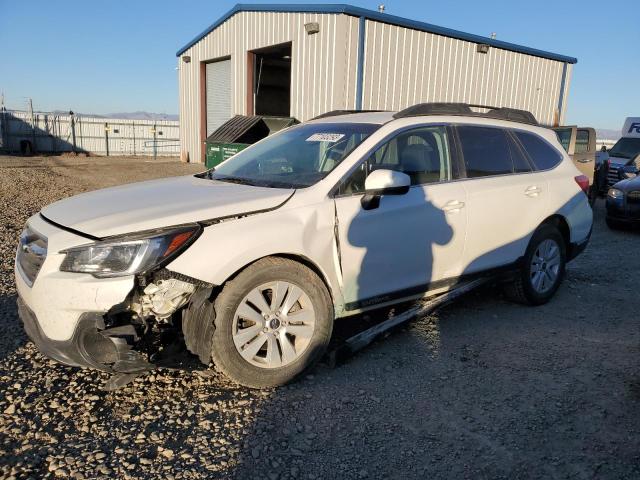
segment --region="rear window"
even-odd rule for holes
[[[461,126],[457,128],[460,141],[468,178],[508,174],[513,173],[513,167],[510,155],[509,144],[506,132],[498,128],[492,128],[468,126]]]
[[[559,152],[539,136],[528,132],[516,131],[515,134],[529,156],[537,170],[547,170],[555,167],[561,162],[562,158]]]
[[[576,136],[576,142],[575,146],[574,153],[579,154],[588,152],[589,148],[589,131],[582,129],[583,130],[578,129]]]

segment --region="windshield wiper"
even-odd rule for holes
[[[247,179],[239,177],[227,176],[219,177],[215,177],[211,176],[212,179],[215,180],[243,185],[258,186],[257,184]]]

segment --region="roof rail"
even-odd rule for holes
[[[489,118],[506,120],[515,122],[535,125],[539,125],[538,121],[532,113],[528,111],[522,110],[503,107],[491,110],[484,115],[485,117]]]
[[[352,114],[363,113],[369,113],[382,112],[386,110],[334,110],[324,113],[312,118],[311,120],[316,120],[329,117],[336,116]]]
[[[462,103],[451,103],[436,102],[432,103],[421,103],[404,109],[392,115],[394,119],[418,116],[429,115],[472,115],[473,112],[468,104]]]
[[[412,106],[398,112],[393,115],[395,119],[418,116],[435,115],[454,115],[473,116],[504,120],[535,125],[539,125],[534,115],[528,111],[518,109],[475,104],[433,102],[435,103],[423,103]],[[486,113],[473,111],[471,108],[484,109],[489,110]]]

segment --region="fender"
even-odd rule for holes
[[[335,216],[333,202],[325,200],[319,203],[299,207],[281,208],[250,216],[232,219],[208,226],[204,230],[200,237],[182,254],[165,267],[169,270],[183,274],[214,285],[222,285],[245,267],[266,256],[285,256],[303,259],[314,267],[328,287],[336,308],[336,312],[342,311],[342,296],[339,279],[339,273],[336,268],[334,228]],[[260,232],[259,243],[251,232]]]

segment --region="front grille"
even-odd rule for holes
[[[640,191],[632,191],[627,194],[627,203],[631,205],[636,205],[640,204]]]
[[[35,280],[46,258],[47,252],[47,239],[28,227],[21,233],[17,254],[17,262],[20,272],[27,283],[31,286]]]
[[[613,164],[612,163],[609,167],[607,177],[607,183],[609,187],[619,182],[620,181],[619,174],[619,167]]]

